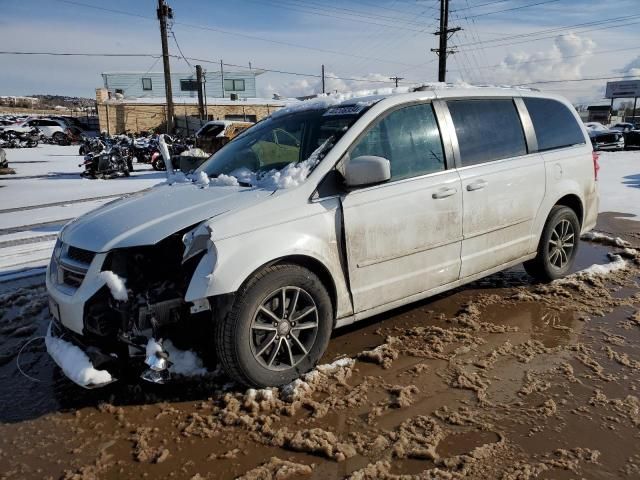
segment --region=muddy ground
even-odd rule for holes
[[[622,252],[626,262],[621,269],[605,275],[575,274],[565,280],[546,285],[535,284],[519,267],[335,333],[321,368],[285,389],[256,391],[239,388],[217,373],[163,387],[119,383],[100,390],[85,391],[65,380],[47,357],[42,339],[48,319],[45,291],[40,279],[11,286],[0,295],[0,478],[77,479],[110,478],[262,479],[331,478],[372,479],[499,479],[640,478],[640,260],[635,252],[606,243],[583,242],[575,270],[609,262],[608,252]],[[638,223],[602,215],[598,229],[621,236],[640,248]]]

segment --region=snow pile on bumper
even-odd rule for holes
[[[54,337],[51,332],[51,325],[50,325],[45,338],[45,342],[47,351],[54,361],[62,370],[67,377],[75,383],[86,388],[92,388],[101,386],[111,383],[115,380],[108,371],[95,369],[90,361],[88,356],[78,347],[60,338]]]

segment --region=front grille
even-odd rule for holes
[[[83,281],[86,273],[81,273],[77,272],[67,269],[63,266],[62,267],[63,279],[63,283],[70,286],[75,288],[79,288]]]
[[[71,246],[69,246],[66,256],[71,259],[76,261],[82,263],[89,265],[93,260],[95,253],[90,251]]]
[[[613,143],[617,142],[620,138],[618,134],[602,134],[596,136],[596,142],[599,143]]]

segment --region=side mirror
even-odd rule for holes
[[[390,162],[385,158],[377,156],[361,156],[351,159],[349,159],[345,167],[345,172],[344,174],[347,187],[357,187],[370,185],[388,181],[391,177],[390,166]]]

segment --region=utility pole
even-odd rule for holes
[[[222,98],[225,98],[224,72],[223,65],[223,61],[221,58],[220,63],[220,72],[221,76],[222,92]]]
[[[203,86],[202,65],[196,65],[196,73],[198,101],[198,107],[200,120],[204,120],[204,111],[203,90]]]
[[[399,80],[403,80],[404,78],[405,77],[392,76],[394,77],[389,77],[389,79],[395,81],[395,86],[397,89]]]
[[[322,92],[324,95],[325,91],[325,67],[323,63],[321,70],[322,74]]]
[[[456,53],[455,50],[447,48],[447,43],[450,37],[450,35],[458,31],[463,30],[459,27],[448,28],[449,0],[440,0],[440,23],[439,30],[433,34],[439,37],[439,48],[430,50],[437,54],[439,58],[438,81],[441,82],[446,82],[446,61],[448,55]]]
[[[169,57],[167,30],[167,18],[172,19],[173,15],[172,9],[165,3],[165,0],[158,0],[158,5],[157,14],[160,24],[160,28],[163,60],[167,113],[167,133],[173,133],[174,121],[174,107],[172,95],[172,90]]]

